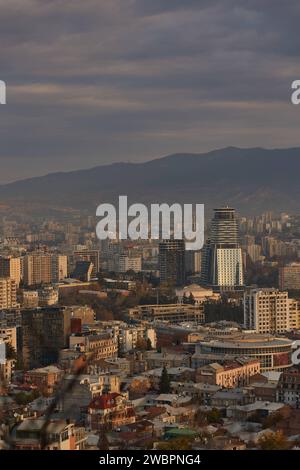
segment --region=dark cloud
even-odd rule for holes
[[[0,0],[1,18],[0,79],[7,81],[8,104],[0,107],[0,157],[1,171],[0,182],[61,169],[66,170],[117,161],[140,161],[179,151],[197,152],[228,145],[277,147],[300,145],[299,132],[300,109],[290,104],[290,83],[300,77],[298,20],[300,16],[299,0],[254,0],[250,2],[233,0],[31,0]]]

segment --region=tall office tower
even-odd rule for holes
[[[35,252],[27,255],[24,258],[24,284],[29,286],[44,283],[58,282],[67,276],[67,257],[64,255],[60,255],[56,254]]]
[[[283,290],[288,289],[292,289],[296,290],[300,289],[300,263],[295,262],[279,268],[279,288]]]
[[[14,280],[10,278],[0,278],[0,309],[7,309],[14,308],[18,305],[17,304],[16,284]]]
[[[242,250],[239,243],[238,226],[235,210],[227,207],[214,210],[214,216],[212,220],[210,237],[207,241],[203,249],[202,256],[201,279],[202,283],[211,286],[216,290],[235,290],[244,285]]]
[[[184,285],[185,279],[185,240],[175,240],[171,239],[162,241],[159,245],[159,259],[160,281],[170,283],[174,285],[180,286]]]
[[[245,328],[254,330],[258,333],[283,333],[293,328],[299,327],[300,313],[299,304],[296,300],[288,298],[288,292],[282,292],[277,289],[271,288],[256,289],[251,289],[244,294],[244,324]]]
[[[79,251],[75,251],[74,254],[74,265],[75,265],[77,261],[88,261],[92,262],[93,266],[92,277],[96,277],[99,272],[100,268],[100,254],[99,250],[81,250]]]
[[[46,308],[27,309],[22,311],[21,319],[22,337],[22,353],[24,369],[31,369],[49,365],[57,362],[60,350],[68,347],[68,340],[71,333],[71,314],[70,310],[63,307],[44,307]]]
[[[20,283],[21,277],[21,262],[19,257],[16,258],[12,256],[1,256],[0,259],[0,277],[8,277],[14,280],[16,284],[17,288],[18,288]]]

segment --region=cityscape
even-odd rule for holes
[[[294,449],[299,445],[300,423],[300,371],[297,358],[300,336],[300,217],[286,213],[267,213],[253,217],[242,217],[235,208],[225,206],[215,209],[206,227],[205,244],[201,250],[186,250],[184,240],[98,240],[95,234],[96,218],[65,215],[58,220],[52,217],[29,221],[27,217],[4,215],[1,224],[0,289],[0,343],[5,345],[6,353],[1,362],[1,447],[19,450],[119,450],[130,449],[179,450]]]
[[[144,465],[189,465],[242,467],[244,463],[287,466],[300,445],[300,147],[299,131],[300,89],[299,33],[300,1],[191,0],[0,0],[0,422],[0,466],[10,469],[25,452],[29,469],[42,464],[116,466],[133,470]]]

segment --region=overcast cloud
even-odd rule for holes
[[[140,162],[175,152],[199,152],[232,145],[239,146],[288,147],[300,145],[300,107],[290,104],[291,82],[300,78],[299,38],[300,0],[203,0],[0,0],[0,79],[7,82],[7,106],[0,106],[0,182],[56,171],[83,168],[118,161]]]

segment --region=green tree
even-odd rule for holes
[[[207,421],[210,424],[218,423],[222,422],[221,415],[220,411],[216,408],[211,409],[213,410],[208,411],[206,415]]]
[[[160,381],[160,388],[159,386],[160,393],[170,393],[171,390],[170,385],[170,380],[166,367],[164,367],[162,371],[162,373]]]

